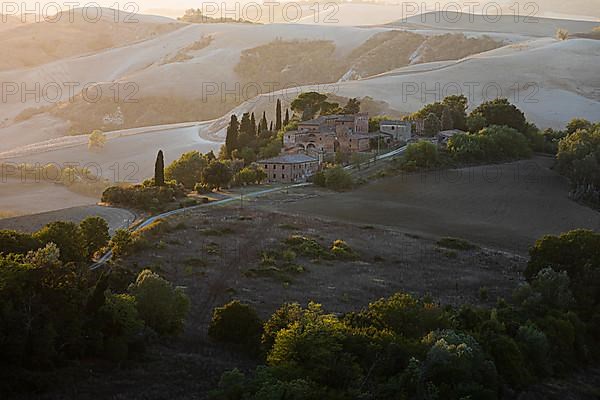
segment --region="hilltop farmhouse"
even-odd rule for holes
[[[299,122],[296,130],[284,132],[282,155],[273,158],[261,160],[257,162],[267,172],[267,179],[272,182],[292,182],[303,181],[317,171],[325,156],[340,152],[347,153],[366,152],[370,150],[374,142],[380,140],[387,144],[406,142],[410,139],[412,126],[411,122],[391,120],[381,122],[379,132],[369,132],[369,118],[368,113],[359,113],[351,115],[324,115],[310,120]]]
[[[367,113],[359,113],[352,115],[331,115],[321,116],[315,119],[299,122],[297,130],[285,132],[283,140],[284,147],[287,152],[296,151],[309,153],[323,153],[327,154],[339,151],[346,152],[353,152],[366,151],[370,149],[369,140],[377,135],[369,134],[368,124],[369,118]]]
[[[307,155],[298,153],[300,154],[285,154],[275,157],[258,161],[259,166],[262,167],[267,176],[267,180],[271,182],[280,182],[287,183],[304,181],[318,170],[319,166],[319,159]]]

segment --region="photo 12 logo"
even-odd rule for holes
[[[17,18],[22,23],[38,23],[42,22],[49,23],[69,22],[70,23],[81,21],[88,23],[97,23],[103,19],[109,21],[116,23],[139,23],[138,16],[140,8],[138,4],[134,2],[118,3],[112,3],[109,8],[101,7],[100,3],[94,2],[83,3],[74,1],[56,2],[26,2],[2,1],[0,9],[0,19],[2,23],[6,23],[11,19]]]
[[[134,162],[128,162],[122,163],[116,162],[103,168],[101,164],[89,161],[84,163],[78,162],[50,162],[46,163],[32,162],[0,162],[0,183],[7,183],[11,181],[18,181],[23,184],[30,183],[38,183],[42,182],[59,183],[69,185],[78,183],[87,184],[103,183],[106,179],[115,183],[134,183],[138,181],[140,168],[138,164]]]
[[[538,95],[540,88],[539,84],[535,82],[505,82],[501,83],[497,82],[461,82],[453,81],[451,82],[402,82],[400,89],[403,103],[415,102],[416,101],[425,104],[436,102],[441,102],[444,98],[455,95],[464,95],[471,104],[493,100],[501,98],[506,98],[510,100],[514,103],[539,103]]]
[[[102,85],[97,82],[81,83],[83,82],[47,82],[43,84],[39,82],[28,83],[24,82],[2,82],[0,86],[0,100],[3,104],[14,103],[36,103],[55,104],[66,101],[71,103],[75,102],[76,96],[80,95],[83,101],[89,103],[98,103],[104,98],[109,98],[115,103],[137,103],[138,100],[136,96],[139,92],[139,85],[133,82],[125,82]]]
[[[539,13],[540,7],[538,3],[529,1],[524,3],[515,2],[511,3],[501,3],[493,1],[482,2],[470,1],[458,2],[454,1],[446,2],[437,2],[433,3],[427,2],[412,2],[408,1],[400,4],[402,8],[402,23],[409,22],[409,18],[414,18],[419,16],[422,23],[442,22],[451,23],[477,23],[479,15],[486,23],[498,23],[505,17],[512,17],[512,21],[516,23],[539,23],[536,17]]]
[[[244,102],[255,103],[266,96],[269,103],[275,103],[280,96],[289,101],[294,100],[300,93],[313,91],[321,93],[336,94],[340,87],[336,84],[308,84],[302,85],[293,82],[284,84],[277,82],[248,82],[244,83],[236,82],[231,83],[225,82],[202,82],[201,96],[202,102],[213,102],[215,101],[224,103],[231,102],[235,102],[239,103]]]
[[[287,2],[268,1],[262,2],[222,2],[202,1],[201,8],[186,10],[186,18],[194,18],[200,22],[209,22],[217,20],[222,22],[235,21],[242,21],[252,23],[297,23],[301,22],[331,24],[339,23],[337,16],[339,9],[339,3],[331,1],[323,2],[302,3],[293,1]]]

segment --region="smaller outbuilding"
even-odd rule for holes
[[[388,120],[382,120],[380,123],[380,133],[384,134],[391,138],[393,142],[398,142],[402,141],[406,142],[410,140],[412,135],[412,124],[410,121]]]
[[[319,159],[303,154],[284,154],[279,156],[267,159],[257,161],[258,165],[263,168],[269,182],[280,182],[285,183],[302,182],[306,181],[308,177],[314,174],[319,169]]]

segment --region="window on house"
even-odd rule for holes
[[[285,168],[284,165],[281,165],[281,169],[283,170]]]
[[[285,174],[282,174],[281,177],[283,180],[285,178]]]
[[[273,174],[273,179],[276,179],[276,174]]]

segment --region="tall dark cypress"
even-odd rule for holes
[[[225,143],[227,155],[230,156],[231,152],[238,147],[239,123],[236,115],[232,113],[231,117],[230,122],[227,128],[226,140]]]
[[[277,99],[276,108],[276,119],[275,128],[278,132],[282,127],[282,114],[281,103],[280,99]]]
[[[272,132],[273,132],[273,120],[272,122],[271,120],[270,125],[269,131]]]
[[[154,175],[155,186],[163,186],[165,185],[164,176],[164,158],[162,150],[159,150],[156,160],[155,165],[155,177]]]
[[[286,112],[285,117],[283,124],[285,126],[289,124],[289,109],[286,108]]]
[[[266,112],[263,112],[263,115],[260,122],[259,127],[259,133],[263,133],[262,132],[267,130],[268,126],[267,120],[266,117]]]
[[[253,132],[252,130],[253,135],[256,135],[257,133],[257,126],[255,116],[253,112],[251,115],[251,124],[253,128]]]

